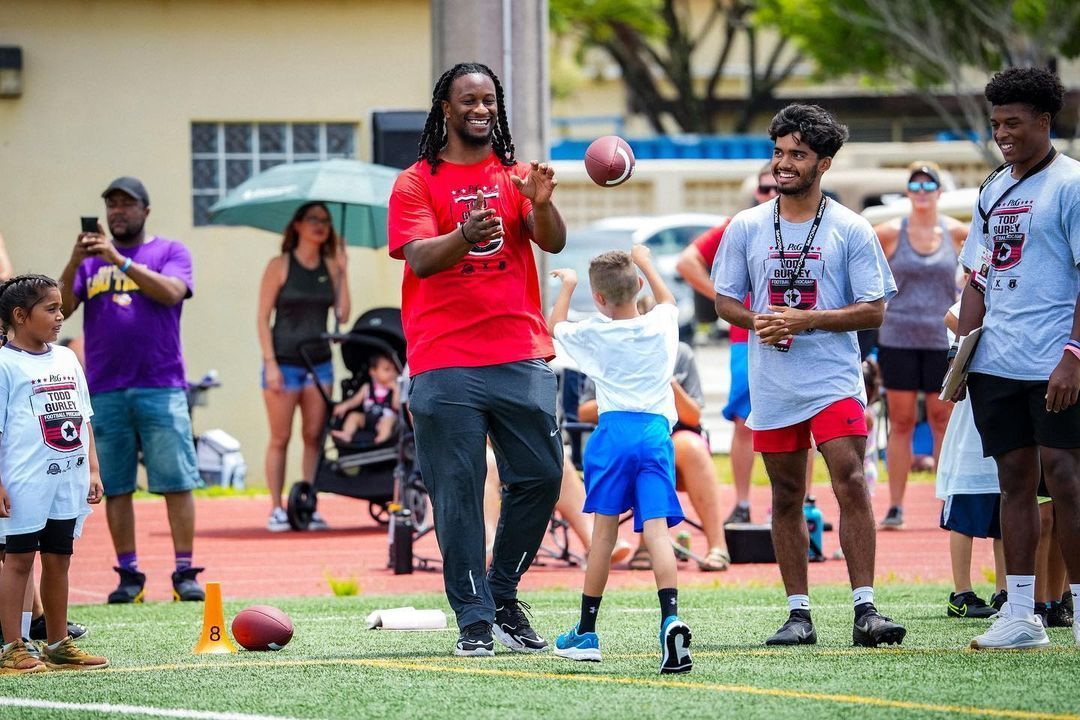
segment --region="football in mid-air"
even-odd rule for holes
[[[289,642],[293,634],[293,626],[288,615],[274,606],[256,605],[244,609],[237,614],[232,622],[231,628],[233,636],[240,645],[247,649],[256,651],[279,650]]]
[[[612,187],[620,185],[630,178],[634,170],[635,162],[633,151],[626,141],[616,135],[609,135],[598,138],[589,145],[584,158],[586,170],[590,178],[597,184],[603,187]]]

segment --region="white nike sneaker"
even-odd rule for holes
[[[985,633],[974,638],[969,645],[973,649],[1039,649],[1047,647],[1051,644],[1044,628],[1037,618],[1026,619],[999,614],[992,626]]]

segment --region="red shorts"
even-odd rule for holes
[[[811,448],[810,436],[813,435],[815,445],[819,446],[833,439],[850,436],[866,436],[868,432],[866,423],[864,406],[856,398],[848,398],[833,403],[809,419],[791,426],[768,430],[753,430],[753,451],[765,453],[785,453]]]

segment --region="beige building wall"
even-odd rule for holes
[[[303,121],[356,123],[358,158],[369,159],[369,122],[372,109],[425,108],[430,101],[430,21],[427,1],[423,0],[6,0],[0,4],[0,45],[20,45],[24,58],[24,93],[19,99],[0,98],[0,225],[17,272],[34,271],[58,276],[79,230],[79,215],[104,215],[100,193],[113,177],[130,173],[144,180],[153,201],[148,231],[185,242],[194,256],[196,289],[184,308],[183,334],[189,378],[216,367],[224,386],[211,393],[209,406],[195,411],[195,432],[219,426],[241,440],[252,483],[263,483],[262,457],[267,434],[259,380],[260,361],[255,318],[258,285],[265,263],[276,253],[280,239],[269,233],[242,228],[192,227],[190,126],[192,121]],[[400,265],[379,252],[349,248],[354,314],[372,306],[399,304]],[[299,478],[299,442],[295,433],[287,479]],[[63,335],[78,334],[83,314],[77,311]]]

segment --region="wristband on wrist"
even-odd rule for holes
[[[465,232],[465,228],[464,224],[459,227],[463,239],[467,244],[471,245],[475,244],[470,240],[469,240]]]
[[[133,261],[131,257],[127,257],[124,261],[119,267],[120,272],[125,272],[133,265]]]
[[[1064,348],[1064,351],[1072,353],[1080,361],[1080,347],[1077,347],[1071,344],[1067,344]]]
[[[1066,345],[1076,347],[1076,348],[1080,349],[1080,341],[1075,340],[1073,339],[1069,339],[1066,344]]]
[[[959,348],[957,344],[954,343],[949,349],[947,355],[947,360],[951,361],[956,357]]]

